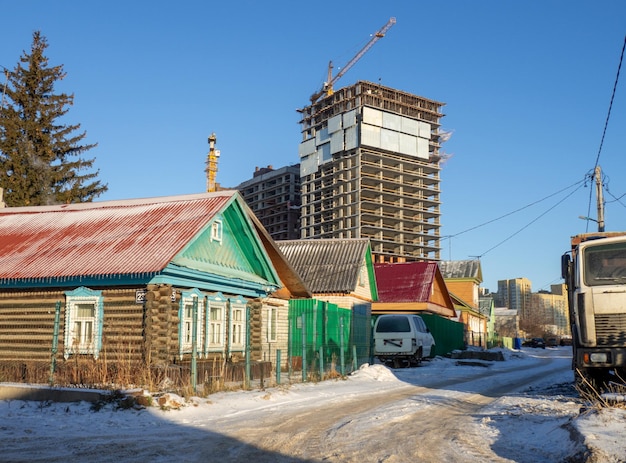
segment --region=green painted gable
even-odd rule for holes
[[[368,275],[369,284],[371,295],[371,300],[375,302],[378,301],[378,295],[374,267],[372,258],[371,247],[372,246],[368,245],[365,256],[366,263]]]
[[[224,277],[256,283],[263,285],[280,286],[280,281],[266,252],[239,198],[235,196],[174,258],[171,263],[177,266]]]

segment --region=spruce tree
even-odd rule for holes
[[[7,206],[30,206],[66,203],[89,202],[106,191],[108,187],[97,179],[99,171],[89,173],[96,158],[86,159],[81,156],[98,144],[81,144],[87,132],[77,133],[81,124],[65,125],[62,121],[73,103],[74,96],[63,93],[55,94],[55,83],[66,76],[62,65],[50,66],[44,53],[48,45],[46,38],[37,30],[34,35],[30,53],[24,52],[14,70],[5,70],[2,100],[0,107],[0,187],[4,188],[4,200]]]

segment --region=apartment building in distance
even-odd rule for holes
[[[550,291],[540,291],[531,295],[531,310],[542,323],[545,327],[544,332],[560,336],[571,334],[567,301],[567,293],[565,284],[550,285]]]
[[[531,296],[531,281],[526,278],[516,278],[514,279],[500,280],[497,282],[498,288],[495,297],[495,302],[497,307],[506,307],[509,309],[516,310],[520,321],[530,318]]]
[[[271,165],[263,168],[256,167],[253,177],[249,180],[243,182],[235,188],[239,191],[248,205],[274,240],[291,240],[300,238],[300,165],[296,164],[275,169]]]
[[[422,260],[440,260],[440,151],[444,136],[440,131],[443,103],[365,81],[360,81],[353,85],[341,88],[300,110],[302,139],[299,146],[301,189],[301,239],[333,238],[369,238],[375,262],[400,262]]]

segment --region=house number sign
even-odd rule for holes
[[[147,290],[143,289],[137,289],[135,295],[135,303],[139,304],[143,304],[145,302],[146,298]]]

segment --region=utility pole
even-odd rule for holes
[[[598,232],[605,232],[604,216],[603,197],[602,179],[601,176],[601,170],[600,166],[596,166],[595,170],[596,186],[597,208],[597,212]]]

